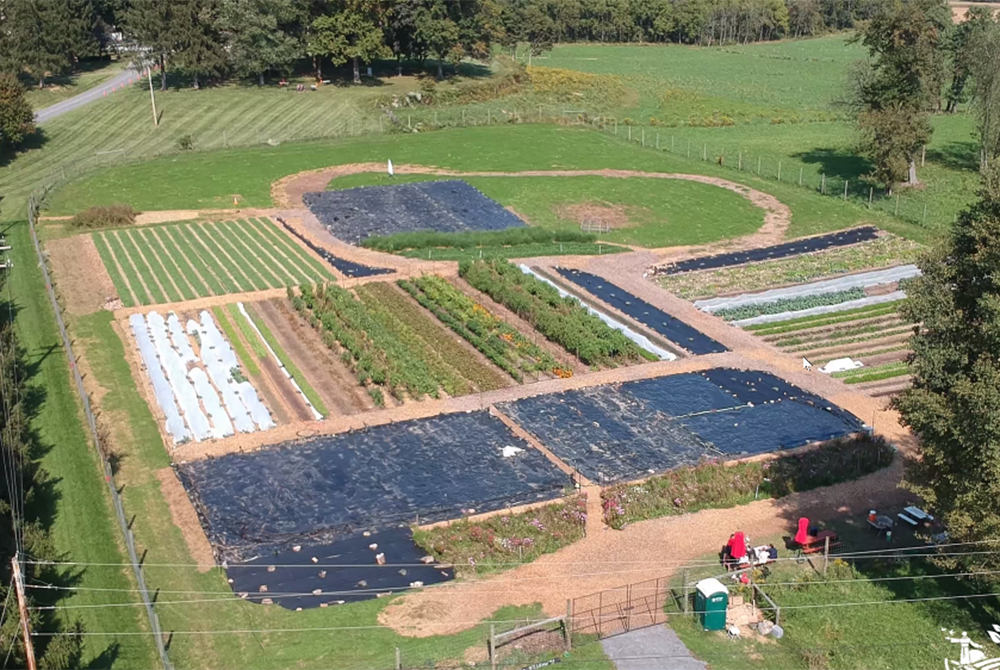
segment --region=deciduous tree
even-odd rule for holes
[[[2,73],[0,77],[0,152],[6,152],[21,143],[26,136],[34,131],[34,114],[32,108],[25,98],[24,89],[17,77],[10,73]]]
[[[303,54],[301,42],[289,32],[288,26],[301,16],[291,0],[224,0],[220,14],[220,27],[229,50],[228,56],[235,71],[242,76],[257,76],[260,85],[264,85],[266,73],[270,71],[288,72],[295,60]]]
[[[353,68],[353,80],[355,84],[361,83],[360,68],[360,61],[369,62],[379,58],[386,58],[392,55],[391,49],[385,44],[383,32],[377,21],[379,17],[377,9],[373,3],[365,2],[351,2],[341,7],[335,14],[320,16],[312,22],[308,45],[309,53],[328,57],[336,66],[351,60]]]

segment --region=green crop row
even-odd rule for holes
[[[220,306],[213,306],[212,312],[216,320],[232,346],[238,358],[246,368],[248,374],[255,377],[260,375],[261,371],[253,357],[250,355],[239,336],[236,330]]]
[[[746,326],[745,329],[761,336],[772,335],[830,325],[879,316],[894,314],[898,311],[901,301],[888,302],[828,314],[800,317],[775,323],[755,324]]]
[[[448,233],[433,231],[413,232],[371,237],[362,242],[362,246],[379,251],[394,253],[432,248],[437,249],[471,249],[483,247],[515,246],[546,243],[593,243],[598,238],[594,234],[571,230],[560,231],[543,228],[518,227],[497,231],[475,231]]]
[[[129,285],[122,276],[117,265],[103,233],[94,233],[92,238],[99,255],[121,300],[124,307],[131,307],[135,305]]]
[[[160,228],[153,228],[149,230],[150,235],[161,239],[169,255],[176,260],[178,266],[198,292],[200,296],[211,295],[219,295],[225,293],[220,281],[209,268],[208,264],[202,257],[195,253],[191,244],[180,232],[180,227],[172,227],[167,226]]]
[[[226,304],[226,309],[235,324],[246,340],[250,345],[255,355],[260,359],[265,359],[268,355],[267,349],[251,325],[247,320],[239,311],[238,306],[234,303]]]
[[[781,347],[799,344],[812,344],[828,342],[835,343],[842,339],[867,333],[882,333],[906,326],[900,322],[889,323],[879,320],[875,321],[853,322],[847,326],[833,331],[828,331],[804,333],[771,341],[775,345]]]
[[[505,306],[530,323],[547,338],[571,352],[587,365],[614,365],[650,359],[652,355],[640,348],[620,332],[611,328],[571,298],[563,298],[555,288],[521,271],[512,264],[498,260],[464,262],[460,264],[459,274],[476,288]]]
[[[143,305],[151,304],[150,298],[139,277],[138,273],[116,233],[112,232],[108,232],[105,239],[107,240],[114,255],[118,260],[127,281],[135,297],[138,304]]]
[[[816,307],[836,305],[845,302],[865,297],[864,288],[855,287],[847,290],[822,294],[778,299],[768,303],[743,305],[735,307],[719,309],[713,313],[727,321],[740,320],[765,315],[771,315],[799,311]]]
[[[877,369],[873,368],[871,372],[864,374],[851,375],[843,379],[845,384],[855,384],[873,382],[903,376],[909,374],[909,369],[905,363],[899,366]]]
[[[796,353],[814,350],[832,346],[839,346],[872,341],[904,334],[910,332],[910,327],[903,328],[884,331],[877,330],[859,336],[801,343],[802,346],[795,346],[786,350],[791,353]],[[794,346],[790,344],[785,346]]]
[[[831,377],[842,379],[858,376],[862,376],[878,372],[903,368],[905,369],[907,365],[905,361],[896,361],[881,365],[864,367],[832,373]]]
[[[908,351],[911,347],[905,343],[899,345],[862,351],[863,352],[852,353],[851,356],[856,359],[870,358],[890,353],[894,353],[904,351]],[[836,355],[829,358],[819,358],[814,360],[814,365],[822,365],[840,356]]]
[[[510,246],[459,248],[436,248],[409,250],[397,254],[410,258],[417,258],[438,261],[454,261],[496,259],[530,258],[566,255],[602,255],[629,251],[627,247],[601,243],[541,243]]]
[[[151,253],[147,254],[151,259],[155,258],[161,265],[161,271],[165,271],[167,275],[177,288],[183,300],[192,300],[199,296],[191,288],[172,256],[168,254],[157,236],[150,230],[136,230],[136,235]]]
[[[343,362],[352,364],[360,382],[385,387],[396,399],[403,400],[405,393],[416,400],[428,395],[438,397],[440,387],[446,384],[452,385],[452,380],[440,370],[433,370],[424,357],[409,344],[401,339],[405,326],[385,310],[372,310],[346,290],[330,284],[311,285],[305,284],[300,287],[301,296],[296,296],[292,303],[296,310],[308,317],[313,326],[322,329],[324,343],[333,349],[341,348]]]
[[[523,382],[523,373],[546,370],[562,376],[570,374],[560,369],[555,359],[512,327],[501,320],[453,286],[444,279],[436,276],[425,276],[410,282],[401,279],[398,284],[407,291],[421,304],[498,366],[519,382]]]
[[[140,252],[131,235],[131,231],[121,230],[114,233],[118,238],[145,285],[152,303],[157,304],[167,302],[166,298],[160,288],[154,273]]]
[[[330,412],[316,391],[306,379],[304,375],[281,346],[277,339],[250,303],[245,305],[245,309],[259,331],[285,369],[296,382],[304,395],[318,412],[325,417]],[[254,332],[255,341],[258,335]]]
[[[289,260],[286,268],[298,275],[302,275],[301,282],[335,281],[335,277],[326,266],[301,247],[267,218],[248,219],[249,227],[253,229],[268,241],[269,245],[264,245],[283,254]]]

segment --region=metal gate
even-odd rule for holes
[[[668,579],[658,578],[603,591],[573,599],[570,614],[572,635],[592,635],[600,639],[637,629],[666,623],[665,609],[668,599]]]

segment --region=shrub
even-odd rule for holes
[[[583,98],[598,100],[603,104],[613,104],[624,98],[625,88],[620,78],[614,76],[588,73],[565,69],[531,66],[526,70],[535,93],[550,95],[562,101],[578,101]]]
[[[73,227],[83,229],[92,229],[126,227],[133,225],[139,212],[135,210],[130,206],[122,204],[115,204],[106,206],[94,206],[75,215],[69,224]]]
[[[193,135],[187,134],[180,137],[177,142],[178,148],[182,151],[189,151],[193,150],[194,146],[194,140]]]

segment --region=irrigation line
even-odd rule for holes
[[[128,552],[131,565],[147,614],[152,634],[155,640],[163,670],[173,670],[168,656],[158,618],[153,606],[152,600],[146,586],[143,572],[135,547],[133,534],[129,526],[114,478],[113,471],[100,440],[95,418],[81,376],[53,286],[44,254],[38,238],[35,223],[40,203],[33,192],[28,199],[28,223],[30,233],[64,347],[88,425],[104,470],[105,477]]]

